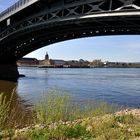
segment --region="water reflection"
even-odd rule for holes
[[[18,98],[16,91],[17,85],[17,83],[6,81],[4,81],[0,80],[0,93],[5,93],[3,94],[6,99],[6,101],[9,101],[12,97],[10,96],[13,96],[15,100],[16,99]]]
[[[32,123],[32,114],[31,107],[30,109],[28,105],[27,107],[25,100],[24,102],[17,93],[17,88],[18,84],[14,82],[6,81],[4,81],[0,80],[0,94],[2,94],[2,99],[5,99],[7,103],[10,102],[10,110],[7,121],[5,125],[11,127],[22,127],[30,123]]]

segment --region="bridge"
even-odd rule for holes
[[[0,78],[4,76],[1,75],[14,75],[15,72],[18,77],[18,72],[15,64],[17,60],[21,58],[25,55],[35,50],[50,44],[66,40],[77,38],[93,36],[114,35],[131,35],[140,34],[140,0],[21,0],[16,3],[1,13],[0,14],[0,70]]]

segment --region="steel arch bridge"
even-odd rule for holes
[[[71,39],[92,36],[115,35],[121,35],[140,34],[140,0],[20,0],[12,6],[0,14],[0,64],[14,63],[19,59],[25,55],[37,49],[53,43]]]

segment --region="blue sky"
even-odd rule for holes
[[[81,57],[83,59],[92,61],[94,59],[101,59],[104,61],[108,60],[109,61],[123,61],[136,62],[140,62],[140,36],[104,36],[102,37],[93,37],[80,39],[76,39],[68,41],[66,41],[54,44],[48,46],[31,53],[26,56],[27,57],[35,57],[39,59],[43,59],[46,52],[47,51],[52,59],[66,59],[64,60],[78,59],[78,61]],[[17,1],[18,0],[0,0],[0,12],[2,11]]]

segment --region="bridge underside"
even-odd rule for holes
[[[15,62],[20,58],[29,53],[35,50],[50,44],[66,40],[84,37],[96,36],[111,35],[139,35],[140,33],[140,17],[134,16],[127,16],[119,17],[115,16],[115,17],[89,18],[86,19],[82,18],[75,19],[64,21],[57,21],[54,23],[42,23],[38,25],[33,25],[32,27],[28,28],[24,28],[20,30],[15,32],[3,39],[0,43],[1,44],[0,51],[0,63],[7,63],[11,63]]]
[[[15,64],[17,60],[29,53],[40,48],[54,43],[71,39],[86,37],[94,36],[115,35],[140,35],[140,0],[115,0],[117,1],[109,0],[85,0],[87,1],[79,0],[54,0],[49,3],[46,3],[45,0],[41,0],[34,4],[26,8],[19,12],[0,22],[0,64],[3,65]],[[26,18],[25,12],[27,16]]]
[[[50,44],[71,39],[94,36],[115,35],[139,35],[140,33],[140,16],[126,16],[119,17],[115,16],[111,17],[93,18],[91,14],[91,18],[81,18],[64,21],[57,21],[54,23],[42,23],[38,25],[33,25],[32,27],[28,28],[24,28],[16,32],[15,32],[8,36],[0,42],[1,43],[0,52],[0,63],[7,63],[11,63],[15,62],[22,57],[27,54],[35,50]]]

